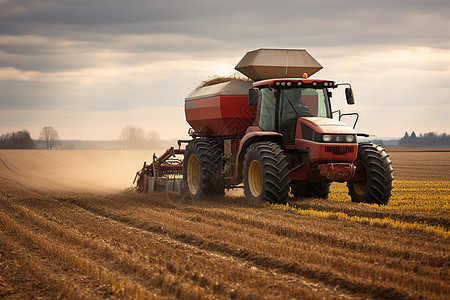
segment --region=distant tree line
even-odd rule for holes
[[[22,131],[13,132],[1,135],[0,138],[0,149],[35,149],[36,147],[35,143],[34,142],[31,137],[30,133],[26,130],[22,130]]]
[[[137,127],[132,125],[127,125],[129,126],[124,127],[121,132],[119,136],[120,145],[122,149],[151,149],[158,148],[160,144],[160,140],[158,132],[154,130],[146,132],[141,127]]]
[[[26,130],[18,131],[0,135],[0,149],[36,149],[37,147],[36,142],[40,149],[40,145],[39,141],[34,141],[31,137],[30,133]],[[45,145],[45,149],[51,149],[58,145],[58,139],[59,139],[57,131],[52,127],[44,127],[40,133],[40,139]]]
[[[450,136],[445,133],[441,134],[437,134],[433,132],[426,133],[424,134],[420,134],[418,137],[414,131],[409,135],[407,131],[404,136],[400,140],[399,145],[404,146],[419,146],[423,147],[434,146],[450,146]]]
[[[376,139],[374,140],[370,140],[369,142],[379,145],[384,146],[384,141],[380,139]]]

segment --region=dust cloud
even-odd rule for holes
[[[42,190],[83,192],[114,193],[131,187],[136,171],[142,168],[143,162],[151,160],[155,151],[157,155],[162,151],[142,150],[0,150],[0,184],[12,181],[20,185]]]

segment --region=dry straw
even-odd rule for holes
[[[368,224],[372,226],[380,226],[378,227],[388,226],[399,229],[406,230],[419,230],[435,234],[441,236],[445,238],[449,238],[450,234],[444,227],[440,226],[435,226],[426,224],[422,224],[415,222],[411,223],[392,219],[388,217],[384,218],[372,218],[356,216],[350,216],[344,213],[340,212],[334,212],[320,211],[312,209],[302,209],[291,205],[288,203],[286,204],[271,204],[270,207],[276,209],[294,212],[298,214],[322,218],[330,219],[353,222],[365,224]]]
[[[203,87],[209,86],[226,82],[233,81],[251,81],[251,79],[247,78],[238,74],[234,74],[230,76],[223,76],[215,75],[203,81],[197,86],[195,90],[199,89]]]

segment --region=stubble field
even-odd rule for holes
[[[192,201],[164,194],[151,195],[139,194],[129,189],[135,171],[154,153],[147,151],[18,151],[0,150],[0,299],[88,299],[111,298],[132,299],[165,298],[200,299],[449,299],[450,292],[450,149],[408,150],[397,148],[388,150],[394,167],[394,193],[388,206],[364,205],[351,203],[344,184],[333,184],[330,200],[294,200],[284,206],[248,202],[240,195]]]

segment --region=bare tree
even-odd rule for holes
[[[40,133],[40,140],[46,142],[46,149],[52,149],[56,144],[59,138],[57,131],[52,127],[43,127]]]
[[[141,127],[137,127],[129,125],[122,129],[121,133],[119,137],[121,144],[122,149],[149,149],[147,148],[153,149],[159,146],[160,141],[159,134],[156,130],[148,131],[150,132],[145,132]]]
[[[146,141],[145,137],[145,133],[143,129],[139,127],[131,126],[133,125],[128,125],[122,129],[122,131],[119,137],[123,149],[140,149],[145,148]]]
[[[158,131],[154,130],[150,130],[152,131],[147,132],[147,145],[150,149],[154,149],[159,147],[160,145],[160,137]]]

